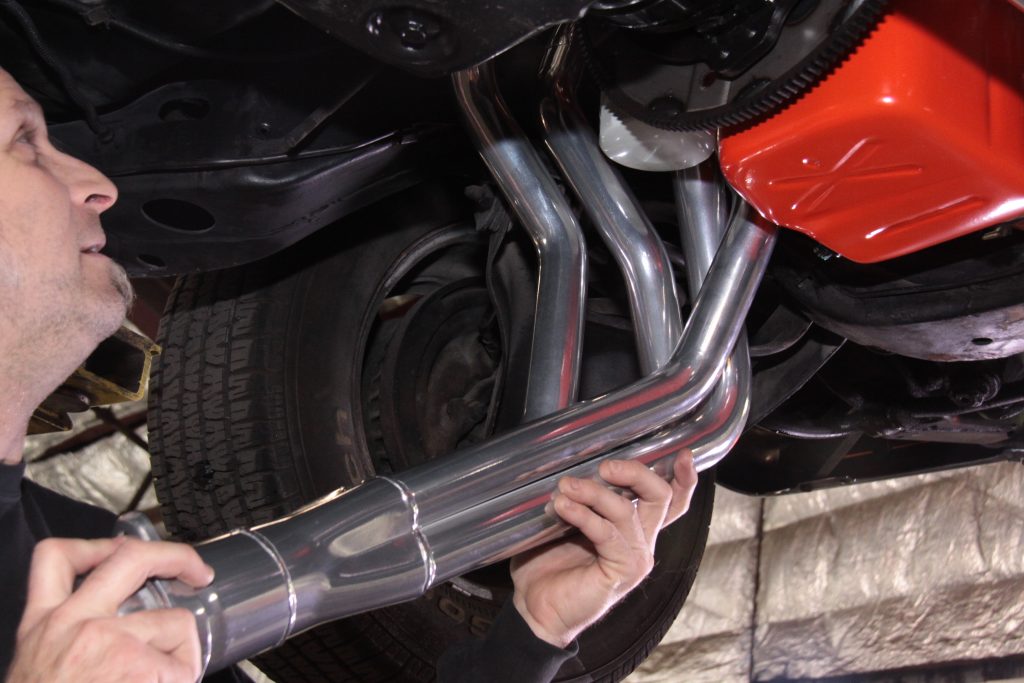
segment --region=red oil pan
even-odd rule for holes
[[[867,263],[898,257],[1024,215],[1024,14],[1005,0],[894,0],[887,15],[857,50],[825,79],[789,107],[757,125],[722,136],[719,155],[726,178],[762,215],[781,225],[803,232],[846,258]]]

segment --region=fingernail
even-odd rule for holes
[[[208,578],[209,576],[208,582],[212,582],[215,577],[215,571],[213,567],[208,564],[204,564],[207,570]]]
[[[566,481],[568,487],[573,490],[577,490],[580,488],[580,484],[579,480],[573,477],[568,477],[568,476],[563,479]]]

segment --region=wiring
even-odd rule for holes
[[[43,63],[51,69],[68,97],[82,112],[89,128],[103,141],[108,141],[112,135],[112,131],[100,122],[95,106],[78,88],[72,76],[65,66],[50,50],[41,36],[35,23],[26,10],[15,0],[0,0],[0,8],[10,14],[21,29],[32,48]]]

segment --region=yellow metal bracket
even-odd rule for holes
[[[69,413],[84,411],[92,407],[143,399],[147,391],[152,360],[161,350],[157,344],[145,336],[122,326],[114,335],[103,341],[87,359],[84,364],[36,409],[29,424],[29,434],[71,430],[72,424]]]

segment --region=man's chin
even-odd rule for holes
[[[135,293],[125,269],[116,263],[111,262],[111,283],[123,301],[124,313],[131,309],[135,298]]]
[[[86,324],[93,329],[94,345],[112,335],[122,326],[135,298],[134,290],[124,269],[111,261],[109,265],[109,276],[107,282],[101,285],[102,294],[98,294],[96,305],[92,310],[91,323]]]

